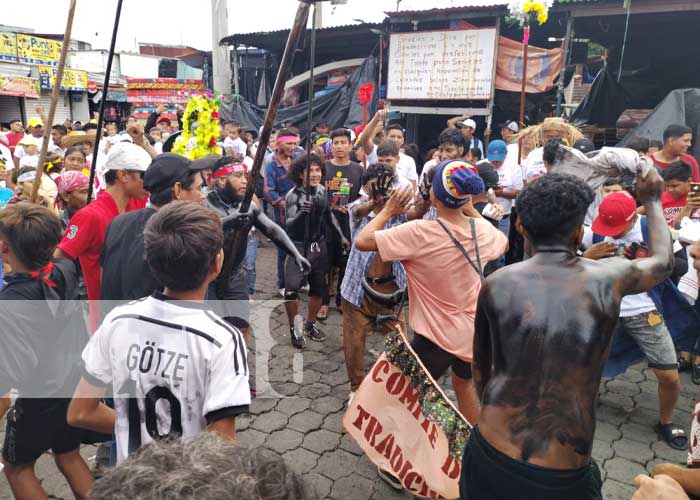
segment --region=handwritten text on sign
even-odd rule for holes
[[[476,30],[460,30],[404,33],[392,34],[390,38],[389,55],[389,71],[387,95],[389,99],[491,99],[496,33],[496,29],[478,29]]]

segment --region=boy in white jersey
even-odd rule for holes
[[[146,259],[154,275],[164,286],[164,292],[116,308],[108,315],[83,352],[85,372],[68,411],[68,421],[71,425],[106,433],[116,433],[118,462],[124,461],[130,453],[156,439],[191,438],[208,429],[230,439],[235,438],[235,417],[248,411],[250,400],[246,347],[241,333],[214,314],[203,303],[208,284],[219,274],[223,260],[223,236],[220,221],[214,212],[196,203],[174,202],[160,209],[147,223],[144,234]],[[108,387],[112,387],[115,400],[115,411],[100,402]]]

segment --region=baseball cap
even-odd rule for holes
[[[472,165],[460,160],[448,160],[443,162],[437,167],[433,176],[433,192],[438,200],[448,207],[453,208],[457,208],[468,202],[470,195],[477,194],[484,192],[484,183]]]
[[[597,216],[594,220],[591,227],[592,231],[596,234],[612,237],[620,235],[627,227],[629,223],[635,216],[637,207],[634,198],[626,192],[617,192],[609,195],[603,200],[599,207]]]
[[[499,183],[499,176],[497,171],[492,164],[487,161],[481,162],[476,165],[477,170],[479,175],[484,183],[486,190],[496,187]]]
[[[36,118],[29,118],[27,126],[30,127],[43,127],[43,121],[39,118],[34,117]]]
[[[180,181],[190,172],[203,170],[208,167],[208,162],[202,160],[192,161],[181,155],[172,153],[163,153],[154,158],[147,170],[144,176],[144,189],[150,192],[157,192],[173,186],[176,182]]]
[[[467,127],[469,127],[476,131],[476,125],[475,121],[471,119],[469,119],[462,121],[458,121],[457,124],[458,128]]]
[[[505,128],[510,130],[514,133],[518,133],[519,131],[519,126],[516,121],[511,120],[509,120],[499,125],[500,130]]]
[[[145,172],[151,163],[151,157],[143,148],[132,143],[126,142],[120,142],[111,146],[107,156],[107,158],[102,171],[119,170],[128,170]]]
[[[487,157],[489,161],[497,161],[502,162],[506,158],[507,152],[507,146],[505,142],[501,140],[494,140],[489,143],[487,153]]]
[[[156,121],[156,124],[165,123],[169,126],[171,125],[171,121],[168,117],[164,116],[160,116]]]

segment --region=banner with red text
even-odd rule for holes
[[[430,376],[400,332],[394,331],[387,335],[385,350],[362,383],[348,407],[343,419],[343,426],[363,450],[371,461],[382,469],[399,478],[406,489],[418,497],[454,499],[459,498],[459,481],[463,451],[470,434],[471,427]]]

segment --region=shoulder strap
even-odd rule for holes
[[[449,229],[440,219],[435,219],[445,231],[455,245],[465,257],[472,268],[476,271],[480,278],[480,282],[484,280],[483,271],[480,260],[475,225],[473,218],[470,218],[470,225],[474,242],[477,262],[478,266],[474,264],[474,263],[466,250]]]
[[[646,216],[640,216],[640,221],[642,234],[644,243],[648,243],[648,225]]]

